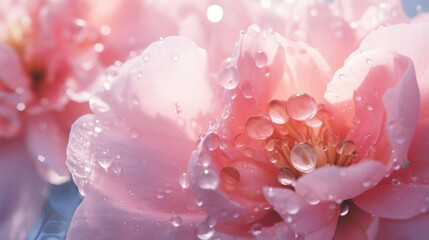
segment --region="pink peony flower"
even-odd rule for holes
[[[68,235],[69,239],[101,238],[106,239],[128,238],[169,239],[289,239],[293,238],[318,239],[356,239],[421,238],[428,234],[426,229],[428,198],[426,146],[428,142],[428,111],[423,107],[428,97],[426,75],[428,63],[424,55],[429,28],[428,23],[382,28],[370,34],[346,61],[344,66],[332,74],[331,66],[318,51],[308,45],[289,40],[276,33],[253,26],[241,38],[231,58],[225,62],[217,82],[210,79],[206,53],[184,37],[170,37],[152,44],[139,56],[124,63],[109,88],[97,92],[92,99],[92,113],[79,118],[72,127],[67,152],[67,164],[75,182],[85,198],[75,214]],[[195,151],[195,140],[209,124],[209,130],[201,139]]]

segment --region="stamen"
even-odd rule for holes
[[[269,117],[263,116],[254,116],[249,118],[245,125],[245,130],[246,134],[238,134],[234,140],[236,147],[244,147],[252,141],[262,141],[263,149],[266,151],[267,161],[278,169],[277,179],[282,185],[289,186],[295,179],[312,171],[317,168],[331,165],[344,166],[348,166],[352,164],[357,155],[354,142],[348,139],[342,140],[333,130],[330,124],[331,114],[321,105],[317,105],[314,99],[310,95],[303,93],[292,95],[287,101],[273,100],[268,104],[267,110]],[[236,179],[232,175],[236,174],[230,169],[223,169],[222,172],[227,179]],[[247,142],[245,138],[249,139]]]

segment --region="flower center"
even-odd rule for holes
[[[329,121],[331,116],[325,109],[323,105],[317,105],[315,101],[310,95],[303,93],[292,95],[287,101],[272,100],[267,107],[269,117],[265,116],[254,116],[249,118],[245,125],[245,130],[248,136],[254,139],[264,141],[264,150],[270,163],[274,165],[278,170],[277,179],[283,185],[287,186],[292,184],[297,178],[311,172],[316,168],[330,165],[343,166],[350,166],[357,155],[354,142],[348,139],[341,139],[339,135],[334,132]]]

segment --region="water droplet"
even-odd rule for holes
[[[41,163],[45,162],[46,158],[44,157],[46,156],[40,155],[37,156],[38,161],[43,162]]]
[[[207,240],[211,238],[214,234],[215,233],[214,229],[204,222],[202,223],[201,223],[197,226],[196,231],[197,237],[201,240]]]
[[[247,157],[252,158],[254,154],[254,149],[249,147],[248,147],[243,150],[243,154]]]
[[[19,103],[16,105],[16,109],[19,111],[21,111],[25,110],[26,106],[24,103]]]
[[[299,203],[296,199],[290,198],[286,205],[285,204],[285,208],[286,212],[293,215],[299,212]]]
[[[242,147],[246,145],[249,141],[249,139],[247,135],[242,133],[243,134],[240,134],[236,135],[234,139],[234,143],[235,147]]]
[[[365,60],[365,62],[369,65],[370,65],[374,62],[372,60],[368,58],[368,59]]]
[[[397,186],[395,185],[400,185],[402,182],[398,179],[396,178],[392,178],[391,182],[393,186],[394,185]]]
[[[268,151],[273,151],[275,146],[275,141],[276,143],[275,139],[268,139],[265,143],[265,149]]]
[[[268,60],[266,55],[263,51],[259,51],[255,54],[254,59],[255,63],[258,68],[260,68],[264,67],[267,63]]]
[[[111,168],[113,172],[114,173],[118,176],[119,176],[122,170],[122,169],[121,165],[119,161],[115,161],[111,164]]]
[[[104,25],[100,27],[100,33],[104,36],[108,36],[111,32],[111,28],[107,25]]]
[[[346,201],[344,201],[340,204],[339,208],[339,212],[340,216],[344,216],[348,214],[349,210],[349,207]]]
[[[262,231],[263,226],[261,224],[257,223],[256,223],[252,225],[251,228],[251,233],[255,236],[259,235],[263,232]]]
[[[373,107],[368,103],[366,103],[365,106],[366,110],[371,111],[373,111]]]
[[[178,227],[179,226],[183,223],[183,220],[180,216],[176,215],[172,215],[170,218],[170,222],[174,227]]]
[[[179,185],[184,189],[188,189],[190,186],[190,180],[188,175],[186,174],[188,173],[182,173],[179,177]]]
[[[339,77],[340,80],[345,80],[346,79],[346,75],[344,74],[340,74]]]
[[[286,110],[286,103],[283,101],[273,100],[269,103],[268,108],[268,112],[269,116],[273,122],[278,124],[282,124],[286,123],[287,119],[289,118],[287,113]]]
[[[110,166],[112,163],[113,159],[111,157],[107,156],[102,156],[104,157],[101,157],[97,159],[100,166],[107,170]]]
[[[328,148],[326,144],[324,143],[326,142],[321,141],[319,143],[318,141],[318,146],[321,150],[326,151]]]
[[[64,34],[66,38],[70,39],[73,41],[78,42],[82,42],[86,38],[87,34],[86,22],[82,19],[74,19],[64,30]]]
[[[284,167],[286,168],[280,168],[277,174],[277,178],[279,182],[283,185],[287,186],[292,184],[295,180],[296,179],[294,174],[292,170],[288,168]]]
[[[213,23],[216,23],[221,21],[223,17],[223,10],[219,5],[213,4],[207,8],[207,10],[206,14],[209,21]]]
[[[173,54],[172,56],[171,54],[171,59],[173,62],[177,62],[179,59],[179,55],[177,54]]]
[[[269,118],[265,116],[255,116],[248,119],[245,125],[245,129],[247,134],[251,137],[257,139],[265,139],[269,137],[273,134],[274,130],[274,128]]]
[[[352,155],[355,150],[355,145],[353,141],[351,140],[344,140],[344,141],[337,145],[336,148],[336,152],[341,155],[342,154],[348,155]]]
[[[249,81],[245,81],[241,87],[241,89],[242,93],[245,98],[250,98],[254,97],[254,89],[252,85]]]
[[[148,62],[150,59],[150,55],[148,53],[144,53],[146,54],[143,54],[143,58],[144,62]]]
[[[219,178],[217,174],[217,173],[212,170],[208,170],[206,169],[198,176],[197,181],[198,185],[203,189],[213,189],[213,190],[217,188],[219,184]]]
[[[207,134],[204,141],[204,145],[208,150],[212,151],[218,148],[220,140],[219,136],[215,133],[213,132],[211,132]]]
[[[238,183],[240,179],[240,174],[238,170],[234,167],[223,167],[221,171],[221,175],[222,181],[226,189],[227,188],[229,190],[233,190]]]
[[[182,115],[183,112],[182,112],[180,103],[176,103],[178,102],[174,103],[176,112],[178,115]]]
[[[99,53],[103,51],[104,49],[104,45],[100,43],[96,43],[93,48],[95,52]]]
[[[227,89],[234,89],[237,87],[239,80],[239,74],[236,68],[231,66],[227,66],[227,67],[223,69],[221,73],[219,75],[219,81],[221,85],[222,86]]]
[[[302,121],[308,120],[315,116],[317,112],[317,105],[314,99],[309,95],[305,93],[301,93],[293,95],[287,100],[286,105],[286,111],[290,118],[291,118],[295,120]]]
[[[316,167],[317,159],[317,155],[315,150],[311,145],[307,143],[302,142],[297,144],[296,144],[291,151],[291,152],[290,156],[292,165],[299,171],[305,173],[311,172]]]

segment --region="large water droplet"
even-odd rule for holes
[[[292,170],[288,168],[284,167],[286,168],[280,168],[277,174],[277,178],[279,182],[283,185],[288,186],[286,185],[291,185],[295,180],[296,179],[294,174]]]
[[[219,178],[217,174],[214,171],[205,169],[198,177],[197,180],[198,185],[203,189],[215,189],[218,187],[219,183]]]
[[[273,134],[274,130],[272,123],[268,117],[264,116],[255,116],[248,119],[245,125],[245,129],[247,134],[251,137],[257,139],[265,139],[269,137]]]
[[[268,60],[266,55],[263,51],[259,51],[255,54],[254,59],[255,63],[258,68],[262,68],[262,67],[266,66]]]
[[[178,227],[179,226],[183,223],[183,220],[180,216],[176,215],[172,215],[170,218],[170,222],[174,227]]]
[[[286,103],[282,101],[274,100],[273,100],[269,103],[268,108],[268,112],[269,116],[273,122],[278,124],[282,124],[286,123],[287,119],[289,118],[287,113],[286,110]]]
[[[188,175],[186,174],[188,173],[182,173],[179,177],[179,185],[184,189],[188,189],[190,186],[190,180]]]
[[[223,69],[221,73],[219,75],[219,81],[221,85],[222,86],[227,89],[234,89],[237,87],[239,80],[239,76],[238,72],[236,68],[231,66],[227,66],[227,67]]]
[[[197,226],[196,231],[197,237],[201,240],[207,240],[211,238],[214,234],[215,233],[214,229],[204,222],[202,223],[201,223]]]
[[[218,135],[216,133],[212,132],[211,132],[207,134],[204,141],[204,145],[207,149],[211,151],[217,149],[219,146],[220,139]]]
[[[295,120],[302,121],[308,120],[315,116],[317,112],[317,105],[314,99],[309,95],[305,93],[301,93],[293,95],[287,100],[286,105],[286,111],[289,116],[293,119]]]
[[[238,170],[234,167],[223,167],[221,171],[221,178],[224,185],[226,189],[231,190],[233,190],[238,183],[240,179],[240,174]]]
[[[307,143],[302,142],[297,144],[296,144],[291,151],[291,152],[290,156],[292,165],[299,171],[305,173],[311,172],[315,168],[317,161],[317,155],[315,150],[311,145]]]
[[[344,141],[337,145],[336,148],[336,152],[341,155],[342,154],[348,155],[352,155],[355,150],[355,145],[353,141],[351,140],[344,140]]]

